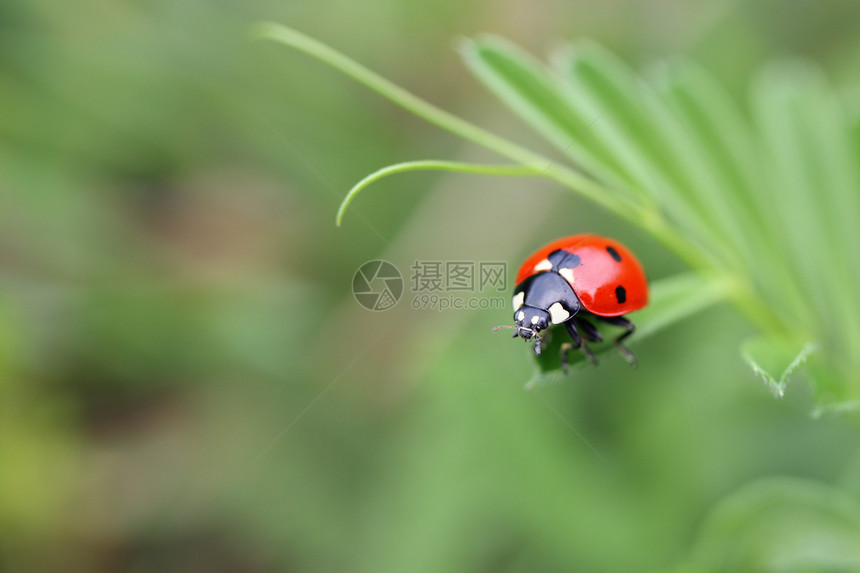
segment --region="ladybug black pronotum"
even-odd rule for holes
[[[602,342],[602,336],[591,321],[597,320],[627,329],[613,341],[623,357],[630,363],[635,363],[635,357],[621,342],[635,331],[635,325],[622,315],[644,308],[648,301],[648,285],[642,265],[628,249],[616,241],[593,234],[579,234],[554,241],[539,249],[524,262],[517,274],[513,300],[515,326],[514,336],[527,340],[535,338],[534,352],[540,356],[542,342],[541,331],[553,325],[563,324],[572,341],[562,345],[562,367],[567,370],[567,356],[570,349],[580,348],[591,363],[596,361],[586,342]]]

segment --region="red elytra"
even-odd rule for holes
[[[585,310],[597,316],[616,317],[638,310],[647,305],[649,294],[647,281],[643,267],[635,256],[618,241],[592,234],[579,234],[556,240],[540,248],[526,260],[519,270],[516,279],[517,284],[543,270],[535,269],[552,253],[560,249],[580,257],[580,263],[565,277]]]

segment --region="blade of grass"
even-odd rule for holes
[[[557,54],[555,64],[559,69],[565,94],[571,106],[587,114],[599,109],[605,112],[608,120],[596,128],[595,132],[609,149],[615,153],[629,176],[651,197],[662,203],[670,189],[662,166],[654,164],[653,131],[642,114],[639,81],[630,69],[592,44],[584,44],[565,53]]]
[[[757,152],[748,128],[737,107],[719,84],[703,70],[689,61],[676,61],[673,65],[663,67],[654,73],[654,82],[661,96],[667,100],[687,128],[690,144],[699,147],[698,157],[707,161],[710,176],[718,183],[720,197],[711,197],[715,201],[723,198],[739,219],[736,231],[751,254],[750,258],[753,263],[747,271],[755,280],[760,291],[779,299],[780,303],[776,305],[785,328],[791,323],[795,328],[812,322],[807,305],[798,289],[783,250],[779,249],[779,234],[776,230],[773,217],[767,216],[773,209],[765,200],[767,196],[762,190],[761,178],[756,172]]]
[[[814,193],[820,204],[828,233],[826,237],[830,244],[829,251],[820,255],[831,266],[829,279],[833,284],[841,311],[834,318],[842,323],[844,337],[841,355],[852,358],[860,344],[860,299],[857,295],[860,290],[860,178],[851,157],[851,146],[846,127],[847,119],[832,90],[821,73],[815,73],[805,83],[797,98],[798,114],[806,137],[802,140],[815,186],[807,191]],[[850,371],[855,371],[860,364],[860,356],[847,366]]]
[[[770,205],[763,201],[760,193],[756,192],[761,185],[756,149],[747,121],[721,85],[703,69],[688,60],[677,60],[671,64],[655,69],[651,75],[655,86],[662,97],[666,98],[696,136],[704,150],[702,157],[707,157],[713,166],[713,171],[719,174],[724,182],[724,190],[738,209],[747,212],[753,218],[755,227],[765,228],[766,218],[764,214],[770,211]]]
[[[813,309],[818,322],[814,335],[833,356],[851,356],[853,348],[845,345],[855,336],[850,321],[857,321],[844,310],[854,308],[853,294],[849,291],[841,273],[845,263],[839,255],[842,247],[834,231],[826,183],[822,178],[821,158],[810,143],[814,137],[810,132],[810,108],[819,105],[817,96],[806,91],[821,80],[819,71],[808,66],[795,63],[772,67],[766,70],[754,87],[754,109],[772,165],[774,178],[768,187],[774,212],[778,214],[783,232],[781,243],[789,249],[807,302]]]
[[[476,40],[464,41],[459,48],[465,63],[484,85],[530,126],[541,134],[575,162],[612,186],[623,190],[629,198],[645,199],[641,191],[626,178],[615,154],[593,135],[593,123],[600,120],[600,111],[587,115],[572,107],[561,93],[557,80],[545,70],[543,65],[520,48],[500,38],[488,36]]]
[[[439,160],[421,160],[401,163],[390,165],[380,169],[364,178],[351,188],[341,203],[336,216],[336,225],[340,226],[346,211],[359,192],[373,183],[391,175],[414,171],[451,171],[496,176],[521,177],[542,175],[540,170],[532,166],[480,164]]]
[[[781,71],[771,68],[761,75],[754,84],[752,93],[753,115],[761,135],[763,172],[771,177],[762,187],[779,231],[777,242],[787,250],[789,259],[795,261],[793,267],[797,280],[817,317],[826,316],[832,310],[824,299],[809,299],[814,292],[817,279],[820,275],[819,254],[826,251],[826,244],[823,240],[823,221],[819,220],[820,211],[814,203],[814,196],[809,191],[811,183],[804,167],[805,160],[794,138],[800,136],[795,114],[791,108],[789,86],[794,81],[786,76],[785,70]]]
[[[755,228],[749,213],[742,204],[734,200],[735,194],[726,191],[726,184],[719,170],[715,168],[709,156],[707,146],[701,144],[699,134],[664,94],[648,89],[643,91],[646,110],[663,148],[657,152],[665,156],[665,161],[673,169],[673,178],[687,199],[691,201],[710,223],[714,234],[730,252],[726,265],[738,272],[747,270],[756,259],[753,253],[757,247],[749,242],[751,230]]]
[[[593,129],[620,158],[630,174],[690,237],[695,237],[725,265],[730,266],[738,258],[727,248],[730,244],[721,234],[721,230],[707,211],[697,203],[677,164],[690,162],[682,157],[676,157],[665,146],[671,135],[662,131],[665,126],[653,121],[658,105],[654,96],[643,82],[619,60],[596,45],[586,44],[558,63],[567,86],[565,92],[573,105],[586,109],[603,111],[605,120]],[[679,153],[687,154],[688,150],[680,148]]]

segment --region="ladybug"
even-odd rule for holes
[[[635,357],[621,342],[635,331],[635,325],[622,315],[644,308],[648,301],[648,284],[643,268],[636,258],[626,247],[611,239],[592,234],[579,234],[556,240],[540,248],[525,261],[518,272],[513,297],[515,326],[504,326],[515,329],[514,337],[521,337],[525,340],[536,339],[534,350],[538,356],[541,352],[541,331],[555,325],[563,324],[572,341],[562,345],[562,367],[567,372],[567,354],[572,349],[581,348],[589,362],[597,363],[586,342],[602,342],[602,335],[593,324],[595,320],[621,327],[627,330],[615,339],[614,344],[628,362],[635,365]]]

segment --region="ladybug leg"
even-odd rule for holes
[[[572,320],[571,320],[564,323],[565,328],[573,341],[572,348],[579,348],[581,345],[581,339],[578,331],[575,325]]]
[[[624,359],[634,367],[637,363],[636,357],[627,347],[622,344],[623,340],[633,334],[635,327],[634,323],[622,316],[616,317],[597,317],[602,321],[612,325],[623,328],[627,330],[614,340],[614,344]]]
[[[564,324],[567,331],[573,341],[568,350],[577,348],[581,348],[587,360],[591,363],[597,365],[597,360],[593,353],[584,342],[577,329],[574,320],[568,320]],[[562,362],[563,368],[566,373],[566,354],[563,347]]]
[[[568,373],[569,364],[568,357],[570,350],[576,348],[571,342],[564,342],[561,346],[561,363],[562,369],[565,375]]]
[[[591,322],[580,317],[576,317],[576,321],[583,332],[583,337],[590,342],[603,342],[603,336]]]
[[[580,348],[582,344],[580,336],[572,320],[564,323],[567,331],[574,343],[568,342],[564,342],[561,346],[561,363],[563,371],[565,375],[568,373],[569,361],[569,352],[573,349]]]

